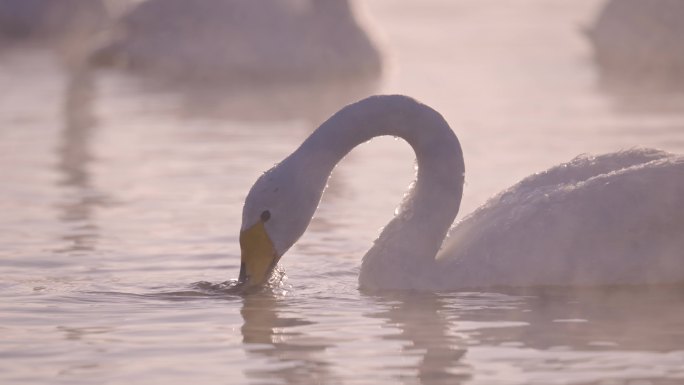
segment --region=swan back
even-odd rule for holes
[[[594,157],[583,156],[527,178],[491,199],[483,206],[457,224],[452,231],[438,263],[439,268],[452,273],[447,277],[442,274],[441,279],[452,287],[558,285],[564,286],[662,283],[684,281],[684,213],[684,158],[656,150],[636,149]]]

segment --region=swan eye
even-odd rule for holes
[[[260,217],[262,222],[266,222],[270,219],[271,215],[270,211],[269,210],[265,210],[261,213]]]

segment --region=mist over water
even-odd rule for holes
[[[94,53],[127,36],[121,19],[141,1],[55,2],[84,12],[49,11],[38,18],[24,16],[48,2],[0,0],[0,297],[0,384],[198,383],[259,384],[676,384],[684,381],[684,287],[679,286],[441,292],[359,292],[357,280],[361,258],[393,213],[414,176],[414,155],[405,142],[378,138],[354,150],[335,170],[316,215],[304,236],[281,260],[282,277],[267,290],[245,293],[234,287],[240,268],[239,234],[243,202],[256,177],[293,151],[323,120],[348,103],[376,93],[408,94],[440,111],[458,135],[466,161],[466,183],[458,220],[482,205],[490,197],[530,175],[583,154],[597,154],[647,146],[678,154],[684,153],[684,97],[676,88],[608,86],[587,31],[593,29],[606,2],[593,0],[455,1],[376,0],[352,2],[352,26],[368,59],[359,74],[304,76],[265,77],[250,72],[248,82],[235,82],[235,72],[219,80],[184,76],[194,54],[201,60],[199,74],[206,75],[218,59],[227,67],[232,56],[212,53],[221,34],[234,27],[207,22],[196,30],[183,25],[183,13],[171,14],[148,24],[161,30],[145,30],[145,18],[135,20],[146,40],[172,33],[184,33],[183,49],[129,45],[128,57],[90,65]],[[282,52],[301,38],[287,39],[286,33],[314,33],[307,1],[262,2],[272,21],[280,12],[291,19],[259,24],[257,31],[242,31],[245,42],[269,41],[268,27],[280,28]],[[234,2],[234,8],[247,3],[242,22],[263,18],[254,2]],[[7,24],[13,4],[24,4],[17,23]],[[242,48],[242,60],[267,57]],[[345,47],[347,32],[332,37]],[[139,52],[145,65],[137,65],[131,54]],[[287,62],[296,68],[316,62]],[[155,64],[172,64],[166,73]],[[322,57],[339,61],[330,51]],[[316,56],[302,48],[297,54]],[[194,30],[203,38],[192,40]]]

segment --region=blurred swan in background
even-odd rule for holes
[[[343,108],[320,126],[294,153],[260,177],[251,189],[244,204],[240,242],[242,253],[240,281],[248,287],[266,282],[278,260],[301,236],[310,222],[331,172],[339,161],[356,146],[376,136],[389,135],[403,138],[414,148],[418,165],[417,177],[394,218],[387,225],[363,259],[359,280],[363,289],[397,289],[442,290],[484,287],[557,285],[570,286],[684,283],[684,157],[647,149],[618,152],[595,157],[583,156],[527,178],[501,193],[456,225],[441,251],[440,247],[459,209],[464,179],[464,163],[459,141],[447,123],[438,112],[407,97],[394,95],[372,97]]]
[[[117,39],[93,53],[93,62],[100,65],[118,65],[129,69],[172,78],[212,81],[245,82],[290,82],[367,77],[377,77],[381,71],[381,55],[374,44],[356,20],[352,7],[347,0],[147,0],[136,6],[121,19]]]
[[[97,0],[0,0],[0,37],[10,41],[43,40],[50,40],[68,38],[77,35],[91,34],[100,28],[107,19],[107,10],[103,1]]]
[[[682,20],[684,13],[684,1],[678,0],[610,0],[601,11],[595,23],[587,32],[602,79],[606,85],[622,87],[644,86],[659,89],[684,89],[684,24]]]

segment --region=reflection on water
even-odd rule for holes
[[[527,346],[539,349],[548,349],[557,346],[567,346],[577,350],[611,349],[618,346],[620,350],[676,351],[684,347],[684,339],[663,336],[660,331],[669,329],[684,322],[684,286],[657,288],[625,288],[617,289],[544,292],[529,298],[526,305],[530,311],[524,312],[520,320],[529,323],[530,327],[525,335],[510,335],[504,338],[524,340]]]
[[[383,339],[403,341],[402,354],[421,356],[415,370],[420,384],[472,383],[553,384],[562,369],[566,383],[593,383],[601,380],[618,382],[627,378],[642,378],[656,384],[662,383],[650,368],[659,363],[661,375],[676,378],[684,377],[684,356],[681,349],[684,344],[684,336],[661,332],[680,328],[684,319],[684,292],[680,286],[645,290],[639,288],[598,290],[539,290],[525,295],[472,293],[454,294],[393,294],[377,299],[387,310],[367,315],[383,319],[389,327],[396,328],[398,332],[384,335]],[[507,380],[504,373],[512,374]]]
[[[385,335],[385,339],[404,341],[403,353],[421,357],[415,369],[418,381],[422,385],[451,384],[460,384],[471,378],[469,365],[463,364],[461,360],[467,351],[466,343],[455,336],[451,330],[451,321],[445,312],[447,300],[436,294],[431,293],[415,294],[398,294],[376,298],[387,310],[367,315],[371,317],[383,319],[387,325],[398,329],[398,333]],[[406,383],[415,383],[412,379]]]
[[[277,297],[272,293],[260,293],[252,295],[248,295],[244,298],[241,313],[244,322],[241,328],[243,339],[244,348],[248,355],[264,359],[267,364],[265,369],[251,369],[245,370],[246,375],[258,381],[278,379],[278,383],[291,384],[333,384],[337,383],[331,370],[331,364],[325,360],[325,350],[332,347],[332,342],[307,337],[306,333],[299,330],[314,323],[298,317],[288,316],[288,308],[285,300]]]
[[[241,328],[244,349],[256,364],[243,371],[256,382],[269,380],[273,383],[344,383],[345,379],[364,378],[370,381],[390,375],[395,383],[430,385],[445,384],[551,384],[561,376],[567,384],[616,383],[629,379],[642,379],[654,384],[670,384],[658,378],[684,379],[683,336],[672,332],[684,326],[684,293],[681,288],[655,288],[648,291],[636,288],[599,290],[539,290],[525,294],[461,293],[389,293],[367,297],[373,304],[374,311],[358,315],[353,308],[342,311],[322,298],[299,305],[295,299],[266,293],[244,296],[241,314],[244,322]],[[338,316],[327,319],[328,325],[315,321],[317,309],[330,306],[329,312]],[[366,347],[353,339],[356,327],[361,336],[374,335],[374,347]],[[354,369],[350,371],[347,353],[353,355]],[[322,330],[329,330],[325,335],[334,337],[317,338]],[[659,365],[660,376],[654,375],[653,365]]]
[[[97,190],[94,184],[91,168],[95,159],[91,148],[97,122],[93,114],[93,105],[96,100],[94,92],[93,75],[89,70],[82,68],[70,70],[64,101],[64,121],[57,150],[58,159],[57,168],[62,176],[59,184],[65,188],[66,196],[59,205],[61,212],[60,218],[64,223],[69,232],[63,238],[67,245],[57,251],[66,252],[85,252],[94,250],[98,235],[98,228],[93,218],[94,210],[106,203],[107,199],[105,195]]]
[[[108,327],[76,327],[58,326],[56,329],[64,333],[64,338],[67,340],[77,341],[82,340],[92,334],[105,334],[110,333],[115,329]]]

